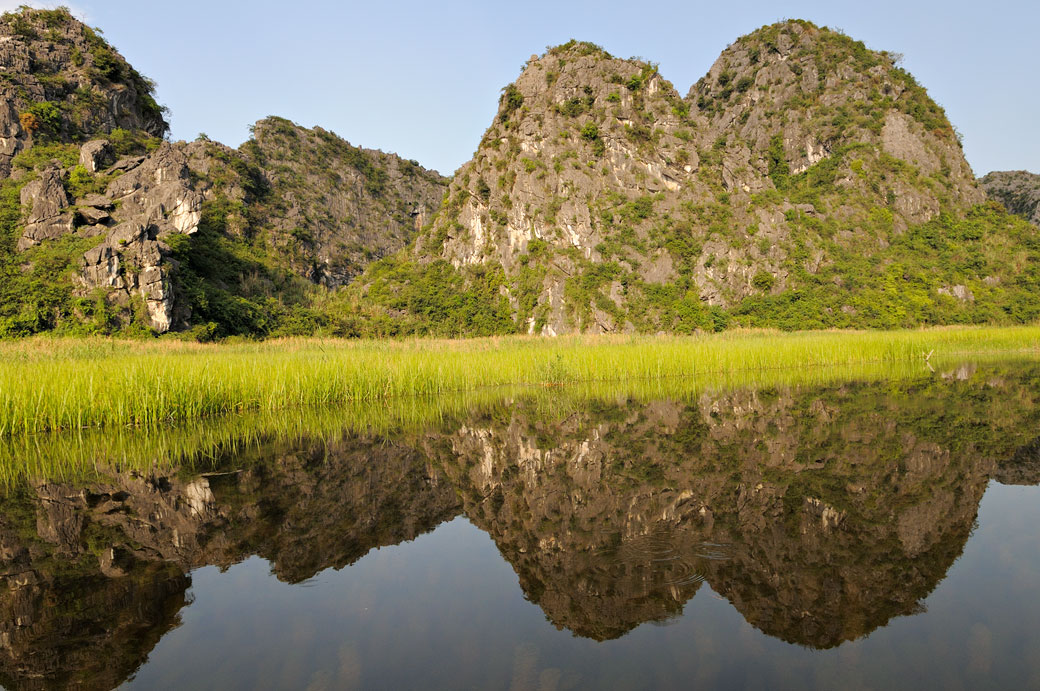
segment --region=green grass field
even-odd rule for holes
[[[818,382],[844,375],[844,369],[869,366],[873,369],[921,368],[948,358],[1040,357],[1040,326],[1003,328],[971,327],[889,332],[820,331],[787,333],[759,331],[684,337],[580,336],[551,339],[512,337],[465,340],[357,341],[284,340],[232,345],[204,345],[171,340],[143,341],[33,339],[0,343],[0,437],[60,430],[129,425],[149,427],[249,411],[268,413],[292,408],[432,396],[497,388],[575,385],[619,391],[645,389],[651,382],[673,381],[669,388],[692,389],[714,385]]]

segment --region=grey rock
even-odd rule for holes
[[[938,294],[953,297],[963,302],[974,302],[975,299],[974,295],[970,289],[963,285],[955,285],[953,286],[944,286],[937,289]]]
[[[1040,226],[1040,175],[1025,171],[1004,171],[990,173],[980,179],[979,184],[991,200],[999,202],[1010,212],[1028,220],[1034,224]]]
[[[93,226],[103,224],[110,220],[111,216],[108,211],[90,206],[79,208],[77,212],[78,215],[85,225]]]
[[[120,215],[124,218],[132,218],[137,222],[156,226],[160,235],[175,232],[190,234],[196,232],[200,220],[203,197],[192,185],[187,158],[182,146],[166,143],[131,170],[110,183],[106,192],[109,198],[120,203]]]
[[[143,298],[147,307],[152,328],[161,333],[169,331],[173,323],[174,297],[168,274],[170,266],[164,262],[164,247],[155,238],[155,229],[137,222],[126,222],[113,227],[102,244],[86,252],[81,259],[81,279],[87,290],[102,287],[114,289],[127,299],[133,295],[138,295]]]
[[[112,148],[107,140],[93,140],[84,144],[81,148],[79,162],[86,170],[92,174],[99,172],[114,159]]]
[[[132,156],[122,158],[112,165],[108,172],[127,172],[141,165],[147,158],[143,156]]]
[[[37,179],[27,184],[21,191],[21,204],[29,208],[23,233],[17,244],[17,250],[22,251],[50,239],[73,232],[73,222],[72,215],[65,212],[70,204],[62,182],[62,174],[60,168],[52,167],[42,171]]]
[[[97,194],[88,194],[88,195],[76,201],[77,206],[89,206],[105,210],[112,210],[114,205],[111,199],[103,195]]]

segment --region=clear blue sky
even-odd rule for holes
[[[875,49],[904,53],[904,64],[946,110],[955,126],[963,133],[967,157],[978,175],[992,170],[1025,169],[1040,173],[1040,52],[1036,48],[1040,26],[1040,1],[943,2],[910,0],[689,2],[529,1],[520,3],[443,1],[431,2],[216,0],[68,0],[74,12],[96,27],[143,73],[157,81],[159,101],[170,107],[173,138],[192,139],[201,132],[235,147],[247,138],[250,123],[273,113],[307,126],[320,125],[359,145],[398,153],[449,175],[469,158],[494,114],[500,89],[516,78],[528,56],[572,37],[597,43],[619,57],[639,56],[660,63],[660,72],[684,95],[727,45],[740,35],[783,18],[802,18],[841,29]],[[4,10],[21,3],[0,0]]]

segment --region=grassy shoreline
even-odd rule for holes
[[[827,331],[805,332],[738,331],[699,336],[577,336],[554,339],[507,337],[465,340],[341,341],[306,339],[227,345],[205,345],[168,340],[152,341],[81,340],[40,338],[0,343],[0,437],[117,425],[156,426],[240,412],[275,412],[293,408],[465,392],[491,387],[544,386],[681,378],[699,387],[715,382],[775,380],[789,383],[816,376],[825,368],[936,362],[953,357],[1040,356],[1040,326],[1022,327],[964,327],[888,332]]]

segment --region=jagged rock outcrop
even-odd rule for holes
[[[203,196],[194,189],[189,162],[190,151],[187,146],[163,143],[157,150],[125,173],[114,179],[108,186],[105,193],[126,217],[132,217],[143,224],[154,226],[159,234],[179,233],[190,235],[196,231],[200,222]]]
[[[292,257],[295,270],[310,279],[328,286],[345,285],[370,262],[405,247],[439,207],[447,182],[436,173],[393,154],[355,147],[331,132],[318,127],[307,129],[281,118],[269,117],[254,124],[252,139],[240,148],[249,161],[262,169],[272,192],[264,210],[264,221]]]
[[[25,219],[25,228],[17,246],[18,250],[25,250],[46,240],[56,238],[73,231],[73,217],[65,211],[69,206],[68,196],[63,186],[62,171],[56,167],[48,167],[40,173],[39,177],[22,188],[20,195],[22,205],[28,209]]]
[[[172,291],[163,261],[163,247],[157,239],[154,228],[133,221],[119,224],[110,231],[102,244],[86,252],[81,259],[81,278],[87,289],[112,289],[108,296],[119,302],[138,297],[144,300],[148,313],[151,327],[161,334],[168,331],[172,325],[173,313],[173,298]]]
[[[0,82],[0,178],[11,173],[11,160],[17,153],[42,141],[78,141],[116,129],[141,130],[160,137],[169,129],[161,109],[152,97],[153,85],[129,65],[97,32],[75,19],[66,9],[40,10],[27,8],[0,16],[0,64],[4,77]]]
[[[1022,217],[1040,227],[1040,175],[1024,171],[1001,171],[990,173],[979,179],[979,185],[989,198],[1002,204],[1012,213]]]
[[[47,241],[70,235],[102,238],[101,243],[85,252],[79,260],[81,289],[85,293],[102,288],[109,302],[127,308],[136,297],[144,301],[152,328],[162,334],[174,325],[174,295],[170,274],[169,249],[162,241],[173,233],[191,235],[198,230],[204,196],[197,188],[189,164],[190,146],[164,143],[148,156],[124,158],[110,167],[99,169],[112,155],[107,141],[93,139],[81,148],[79,169],[48,166],[20,190],[26,221],[17,249],[22,252]],[[86,174],[92,188],[100,190],[87,193],[70,205],[67,189],[78,170],[96,169],[93,175]]]
[[[108,140],[93,140],[86,143],[81,147],[79,160],[79,164],[89,173],[94,174],[98,173],[101,169],[114,162],[113,157],[113,151]]]
[[[169,249],[161,240],[174,233],[190,236],[198,230],[204,196],[195,187],[190,170],[187,146],[164,143],[148,157],[125,160],[117,164],[120,174],[107,187],[104,194],[82,200],[79,216],[86,228],[106,231],[104,243],[83,254],[81,276],[86,291],[98,288],[111,289],[109,299],[125,306],[136,295],[144,300],[152,328],[161,334],[171,329],[175,320],[174,290],[170,276]],[[90,160],[98,160],[95,152],[105,152],[107,142],[98,147],[91,147]]]
[[[733,319],[748,324],[852,325],[865,319],[884,320],[876,305],[886,266],[901,264],[905,281],[927,281],[922,297],[938,310],[971,310],[949,293],[954,280],[930,281],[950,268],[922,250],[901,251],[910,231],[934,223],[937,233],[984,201],[945,113],[889,53],[875,52],[840,33],[800,20],[761,28],[731,45],[684,99],[648,62],[616,59],[594,45],[573,41],[530,59],[519,78],[504,89],[497,114],[473,158],[454,176],[444,209],[414,245],[415,260],[448,260],[463,277],[503,274],[498,286],[518,330],[549,334],[567,331],[684,330],[722,328]],[[1000,281],[1001,261],[972,271],[972,281]],[[816,303],[801,312],[789,305],[798,300]]]

